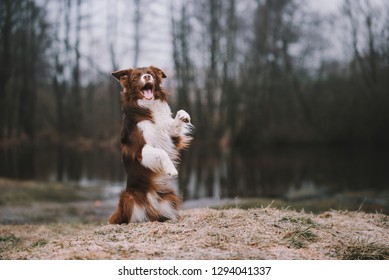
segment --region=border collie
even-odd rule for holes
[[[160,69],[153,66],[115,71],[110,74],[120,83],[122,88],[121,95],[122,115],[121,138],[121,147],[122,159],[127,175],[126,188],[120,194],[117,208],[107,221],[111,224],[117,224],[134,222],[159,221],[171,220],[176,221],[179,217],[179,209],[180,201],[171,186],[172,177],[179,176],[176,168],[179,158],[179,151],[188,146],[192,138],[188,135],[191,131],[192,127],[189,114],[183,110],[178,111],[174,119],[167,101],[168,93],[161,85],[162,81],[167,75]]]

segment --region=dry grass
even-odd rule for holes
[[[311,229],[311,227],[301,228],[301,227],[287,233],[284,238],[290,245],[296,248],[300,248],[307,247],[307,244],[310,243],[315,242],[317,238],[317,236]]]
[[[389,250],[388,246],[382,246],[378,243],[373,241],[366,240],[361,238],[357,238],[348,244],[344,244],[336,246],[337,255],[340,259],[347,260],[389,260]]]
[[[178,222],[153,222],[123,225],[100,225],[76,223],[70,224],[63,223],[46,225],[6,225],[0,227],[0,259],[389,259],[389,227],[387,215],[381,214],[369,214],[357,212],[346,212],[332,211],[317,215],[268,207],[244,210],[240,209],[215,210],[211,209],[191,209],[182,212],[182,219]]]

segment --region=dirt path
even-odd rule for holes
[[[105,225],[74,223],[63,223],[44,225],[0,225],[0,259],[389,259],[389,220],[387,215],[332,211],[317,215],[268,207],[247,210],[233,209],[226,210],[192,209],[183,211],[181,220],[176,223],[168,222],[162,223],[154,222],[124,225]]]

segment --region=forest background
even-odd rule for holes
[[[65,143],[88,139],[98,143],[117,138],[120,122],[119,88],[109,75],[110,71],[130,67],[154,64],[162,68],[169,75],[164,85],[170,90],[174,109],[183,108],[191,113],[196,129],[196,141],[205,146],[237,147],[251,149],[263,145],[317,144],[334,145],[385,145],[389,140],[389,9],[388,1],[330,1],[334,8],[328,12],[320,5],[310,5],[310,1],[283,0],[267,1],[219,1],[114,1],[63,0],[58,1],[0,0],[0,138],[2,143],[28,142],[37,144],[46,142]]]

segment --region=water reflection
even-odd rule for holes
[[[203,147],[197,147],[185,153],[184,162],[184,171],[180,179],[180,190],[185,199],[196,199],[206,197],[212,197],[216,199],[225,198],[244,197],[249,198],[253,197],[278,198],[288,201],[295,201],[311,199],[338,198],[345,197],[358,208],[359,204],[370,202],[370,206],[378,210],[389,208],[389,157],[388,151],[365,149],[306,148],[271,148],[248,152],[243,152],[235,150],[208,150]]]
[[[345,194],[358,207],[362,202],[371,204],[373,210],[388,212],[389,206],[389,152],[380,150],[317,148],[283,148],[261,149],[249,152],[211,148],[195,145],[190,149],[184,152],[178,182],[180,196],[186,201],[207,198],[218,200],[225,198],[250,198],[255,197],[281,199],[289,201],[338,197]],[[25,146],[0,150],[0,177],[20,179],[32,179],[44,181],[70,181],[85,184],[99,184],[107,188],[124,186],[125,174],[121,163],[119,149],[93,149],[85,151],[62,147],[31,147]]]
[[[0,177],[19,179],[29,179],[45,181],[69,181],[73,182],[88,181],[102,181],[115,182],[124,181],[124,172],[120,160],[119,150],[113,149],[93,149],[85,151],[58,146],[43,147],[23,146],[8,148],[0,149]]]

